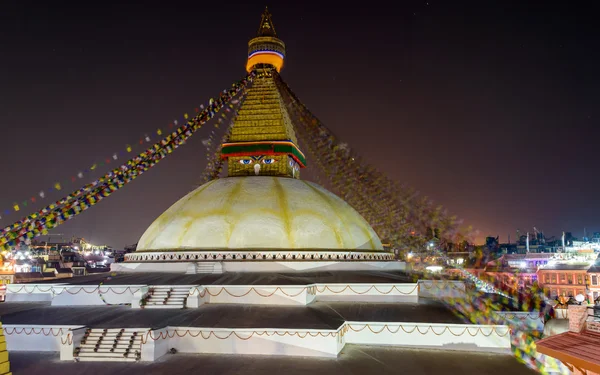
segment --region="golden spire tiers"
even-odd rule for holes
[[[270,72],[263,71],[256,77],[252,86],[248,91],[246,98],[235,120],[228,143],[223,144],[221,157],[228,160],[228,173],[230,177],[254,175],[261,176],[273,176],[299,178],[299,169],[306,167],[306,160],[304,155],[297,146],[297,139],[290,119]]]

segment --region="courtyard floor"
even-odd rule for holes
[[[537,373],[517,362],[510,354],[475,353],[452,351],[412,349],[347,345],[336,359],[247,356],[184,354],[167,354],[155,362],[150,363],[90,362],[60,362],[57,354],[17,352],[10,353],[11,371],[16,375],[84,374],[139,375],[165,374],[170,375],[187,375],[197,373],[227,375],[255,374],[316,375],[322,374],[365,375],[369,374],[386,375],[410,374],[417,375],[459,374],[498,375],[533,375]]]

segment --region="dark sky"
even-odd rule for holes
[[[287,46],[287,63],[282,76],[310,109],[330,128],[368,160],[396,180],[410,184],[480,230],[480,237],[489,234],[514,237],[515,229],[530,230],[535,226],[550,235],[569,230],[581,237],[583,230],[600,231],[600,201],[597,194],[600,81],[600,33],[597,10],[588,2],[560,2],[556,5],[522,1],[401,1],[392,6],[366,2],[359,7],[321,2],[269,2],[278,34]],[[255,34],[265,2],[161,2],[160,6],[146,2],[79,2],[7,0],[0,2],[0,125],[2,172],[0,191],[1,211],[103,159],[197,107],[243,76],[248,40]],[[197,184],[206,159],[200,133],[162,163],[91,210],[54,231],[120,247],[135,242],[158,215]],[[0,219],[1,226],[21,218],[21,214],[13,213]],[[48,195],[53,199],[60,198],[59,192]]]

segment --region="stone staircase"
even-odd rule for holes
[[[186,269],[186,274],[223,274],[223,268],[221,262],[196,262],[189,265],[187,271]]]
[[[110,329],[92,329],[88,328],[79,346],[74,350],[74,358],[79,361],[109,361],[134,362],[139,360],[141,355],[142,334],[148,331],[148,329],[129,328],[125,329],[116,328]]]
[[[150,292],[146,298],[144,308],[160,308],[181,309],[186,307],[186,303],[190,288],[189,286],[155,286],[150,288]]]

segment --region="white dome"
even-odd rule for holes
[[[262,176],[224,178],[212,181],[192,191],[173,205],[154,221],[139,240],[137,250],[244,249],[343,249],[384,250],[380,240],[367,222],[350,206],[340,198],[316,184],[298,179]]]

